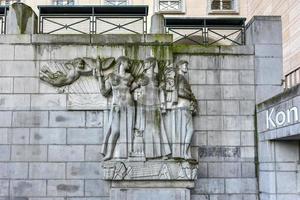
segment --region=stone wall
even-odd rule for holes
[[[199,159],[198,179],[192,192],[191,199],[229,200],[240,199],[255,200],[257,196],[257,185],[255,165],[255,84],[254,76],[255,72],[254,53],[253,46],[212,47],[188,46],[172,46],[170,36],[153,35],[139,36],[125,35],[121,37],[116,35],[101,36],[51,35],[5,35],[0,38],[0,144],[0,199],[14,198],[31,199],[60,200],[65,197],[76,200],[91,199],[109,199],[111,184],[102,180],[100,148],[103,136],[103,113],[99,111],[67,111],[67,94],[61,92],[43,82],[39,78],[39,70],[45,63],[66,61],[78,57],[102,57],[126,55],[133,59],[143,59],[150,55],[169,60],[186,59],[189,63],[189,81],[196,96],[199,101],[200,111],[194,122],[196,131],[193,141],[193,152]]]

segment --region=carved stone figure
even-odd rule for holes
[[[188,62],[183,60],[179,61],[175,67],[165,65],[157,61],[153,56],[143,60],[132,60],[121,55],[117,60],[113,58],[76,58],[65,63],[56,63],[47,67],[43,67],[40,73],[40,79],[56,87],[62,88],[68,95],[68,105],[73,99],[73,107],[79,105],[82,110],[91,102],[95,102],[91,95],[95,95],[95,99],[103,99],[97,105],[103,106],[98,110],[103,110],[104,116],[104,137],[101,152],[103,156],[102,165],[104,172],[104,179],[109,180],[192,180],[196,178],[197,170],[197,164],[191,155],[191,142],[194,130],[192,118],[198,108],[196,99],[186,78]],[[76,98],[69,98],[77,94]]]
[[[145,158],[157,158],[169,155],[171,152],[166,132],[162,115],[162,111],[166,108],[163,107],[165,101],[159,97],[163,96],[163,91],[159,87],[159,82],[158,77],[154,70],[157,64],[156,59],[152,57],[145,59],[144,66],[144,71],[141,77],[139,78],[138,83],[141,86],[135,91],[138,93],[136,101],[137,101],[137,114],[135,128],[137,132],[142,134],[144,139],[145,148]]]
[[[64,70],[66,71],[58,71],[54,72],[46,66],[43,66],[40,73],[40,79],[54,86],[59,87],[69,85],[76,81],[81,75],[91,75],[93,71],[97,64],[97,60],[96,59],[86,58],[76,58],[64,64]]]
[[[191,151],[191,142],[194,130],[193,127],[193,120],[192,115],[196,113],[198,108],[197,101],[185,76],[188,71],[188,62],[184,60],[180,60],[176,65],[176,70],[177,72],[175,76],[175,94],[177,94],[177,97],[172,99],[174,100],[173,105],[170,116],[171,116],[171,123],[169,123],[172,127],[170,128],[171,132],[172,158],[180,158],[188,160],[192,160]]]
[[[103,161],[108,160],[112,158],[128,158],[129,153],[132,149],[132,141],[134,124],[135,114],[135,110],[134,103],[132,95],[133,79],[132,75],[128,72],[129,70],[129,58],[121,56],[117,59],[114,72],[110,74],[106,80],[104,80],[104,76],[100,72],[99,80],[101,87],[101,91],[102,95],[106,96],[112,94],[112,99],[108,123],[108,127],[104,135],[104,139],[101,152],[104,156]]]

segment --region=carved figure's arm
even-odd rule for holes
[[[110,78],[109,78],[106,80],[104,80],[104,76],[99,76],[100,90],[101,94],[106,97],[109,96],[110,92],[111,94],[112,89],[110,81]]]

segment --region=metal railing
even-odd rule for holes
[[[178,36],[174,38],[174,43],[185,43],[189,42],[193,44],[204,45],[211,45],[215,44],[228,45],[245,45],[245,18],[166,18],[165,21],[166,32]]]
[[[283,82],[284,80],[284,88],[287,89],[292,87],[298,84],[300,84],[300,67],[297,68],[285,75]]]
[[[147,24],[148,6],[39,6],[40,13],[39,20],[39,33],[49,34],[56,33],[64,33],[64,31],[73,31],[74,33],[87,34],[95,34],[118,33],[122,33],[147,34]],[[46,27],[46,23],[49,25]],[[140,22],[140,24],[136,23]]]
[[[8,7],[6,6],[0,6],[0,24],[1,22],[0,28],[1,26],[0,34],[5,34],[6,32],[6,19]]]

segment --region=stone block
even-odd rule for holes
[[[297,177],[296,172],[277,172],[276,175],[277,189],[277,193],[286,193],[284,194],[291,193],[296,193],[297,189]]]
[[[254,71],[252,70],[240,70],[239,75],[239,83],[242,84],[246,84],[253,85],[255,82],[255,78]]]
[[[190,200],[190,190],[188,189],[174,188],[154,188],[156,189],[150,188],[144,188],[134,189],[128,188],[130,189],[116,188],[112,188],[110,195],[111,193],[110,199],[112,200],[127,199],[135,200],[144,199],[146,196],[148,200],[152,199],[171,200]]]
[[[30,129],[30,144],[66,144],[66,129],[64,128],[34,128]]]
[[[206,78],[207,82],[205,83],[210,84],[220,84],[221,74],[221,70],[215,69],[217,70],[206,70]]]
[[[66,94],[40,94],[36,95],[31,95],[31,109],[34,110],[66,110]]]
[[[9,129],[8,131],[10,139],[10,143],[13,144],[29,144],[29,128],[11,128],[13,129]]]
[[[15,3],[10,6],[10,8],[7,13],[6,29],[6,33],[9,34],[35,34],[37,33],[38,23],[38,18],[37,16],[31,7],[23,3]]]
[[[83,44],[90,44],[90,35],[86,34],[58,34],[60,35],[54,34],[35,34],[33,35],[32,36],[32,44],[54,44],[58,45],[59,44],[63,45],[63,44],[67,45],[72,44],[78,44],[76,45]]]
[[[85,161],[97,161],[101,160],[102,156],[103,157],[101,153],[101,145],[86,145],[85,150]]]
[[[0,58],[0,76],[11,77],[18,76],[22,77],[31,76],[38,76],[38,67],[36,66],[34,61],[2,61]]]
[[[49,123],[50,127],[84,127],[85,125],[85,112],[81,111],[74,111],[70,112],[62,111],[54,111],[50,112],[50,119]]]
[[[204,70],[189,70],[189,79],[188,79],[190,84],[205,84],[206,82],[206,71]]]
[[[82,145],[49,145],[48,150],[48,156],[49,156],[48,160],[51,161],[84,161],[84,146]]]
[[[239,161],[241,157],[241,152],[240,147],[231,147],[213,146],[209,146],[207,147],[199,147],[199,157],[200,161],[225,161],[223,160],[230,161]]]
[[[39,89],[39,79],[37,78],[29,78],[25,77],[27,78],[15,78],[14,81],[14,93],[38,93]]]
[[[195,131],[193,135],[192,144],[192,146],[200,146],[207,145],[207,132],[205,131]]]
[[[76,58],[81,57],[88,57],[86,47],[85,45],[79,45],[81,46],[75,45],[53,45],[53,44],[49,46],[50,58],[50,59],[55,60],[67,60]]]
[[[14,60],[14,45],[1,44],[0,47],[0,60]]]
[[[259,156],[258,157],[260,162],[271,162],[275,161],[275,142],[271,141],[262,141],[264,142],[259,142],[258,147]]]
[[[232,100],[224,101],[220,101],[210,100],[212,101],[207,101],[207,114],[210,115],[239,115],[239,101],[230,101]],[[201,107],[200,108],[201,110]]]
[[[192,86],[192,89],[195,94],[196,98],[199,100],[217,100],[221,99],[222,95],[221,91],[221,87],[218,85],[211,86],[209,85],[205,85],[201,86]]]
[[[256,176],[256,170],[255,163],[249,162],[250,163],[246,162],[243,162],[242,165],[242,177],[251,178],[255,178]]]
[[[103,129],[95,128],[70,128],[68,129],[67,130],[67,144],[102,144],[103,136]]]
[[[255,56],[258,57],[277,57],[282,58],[282,45],[280,44],[256,44],[255,47]]]
[[[10,129],[6,128],[0,128],[0,144],[9,144],[10,139],[9,138],[8,130]]]
[[[239,84],[239,71],[235,70],[221,70],[220,73],[220,83],[223,84]]]
[[[3,196],[9,196],[9,180],[0,180],[0,197]]]
[[[242,130],[246,131],[249,130],[254,130],[254,116],[224,116],[223,119],[224,126],[224,130]]]
[[[256,84],[275,85],[280,85],[282,84],[282,80],[281,80],[283,76],[282,68],[283,66],[282,62],[282,58],[256,58],[255,61],[256,70],[255,71],[256,80]]]
[[[47,188],[47,192],[48,196],[65,196],[63,197],[70,196],[75,196],[73,197],[80,196],[84,196],[84,181],[82,180],[49,180],[48,183]]]
[[[110,188],[110,183],[106,181],[100,180],[85,180],[85,195],[88,196],[109,196]]]
[[[240,177],[241,175],[241,164],[239,163],[231,163],[218,162],[214,163],[208,163],[208,176],[211,178],[231,178]]]
[[[10,183],[10,192],[11,196],[18,197],[30,196],[33,197],[41,197],[46,196],[46,180],[12,180]]]
[[[252,193],[256,194],[257,192],[257,183],[256,178],[234,178],[230,179],[226,179],[225,182],[226,187],[225,189],[226,193],[234,193],[232,194],[241,193]]]
[[[254,100],[255,98],[255,91],[254,86],[246,85],[235,85],[229,86],[223,85],[222,88],[222,94],[224,98],[224,99],[228,99],[245,100]]]
[[[268,16],[264,17],[264,19],[260,16],[255,16],[249,23],[248,28],[246,33],[247,39],[246,37],[247,44],[282,44],[282,26],[280,17],[274,16]],[[253,31],[250,34],[249,31]],[[277,17],[276,21],[274,18],[276,18]],[[269,33],[272,32],[272,34]]]
[[[102,179],[103,177],[103,173],[101,165],[100,166],[99,162],[80,162],[82,163],[76,162],[72,162],[74,163],[67,163],[67,178],[70,179]]]
[[[103,111],[87,111],[86,114],[86,127],[103,127],[103,121],[104,117],[103,115]]]
[[[232,55],[228,56],[221,56],[220,59],[220,68],[223,69],[239,69],[243,70],[248,69],[254,69],[254,56],[247,56],[235,55]]]
[[[3,44],[31,44],[31,35],[24,34],[22,35],[13,35],[5,34],[1,34],[0,37],[0,43]]]
[[[236,54],[241,55],[253,55],[255,53],[254,46],[252,45],[232,45],[228,46],[225,45],[221,46],[220,47],[220,53],[223,54],[233,54],[238,55]]]
[[[189,63],[189,69],[200,69],[211,70],[220,69],[220,57],[216,56],[206,55],[189,55],[185,57],[181,57],[181,59],[184,59],[188,61]],[[218,47],[213,47],[213,46],[211,47],[203,47],[205,48],[199,47],[195,47],[197,51],[200,50],[206,52],[218,52]],[[186,48],[188,52],[194,49],[190,47],[192,46],[189,46]],[[179,58],[176,59],[179,60]]]
[[[2,179],[27,179],[28,177],[28,163],[20,162],[2,162],[4,163],[0,163],[0,172],[1,170],[0,177]]]
[[[200,162],[199,161],[198,168],[197,177],[200,178],[208,178],[208,163]]]
[[[244,146],[254,146],[255,144],[255,132],[251,131],[242,131],[241,134],[241,145]]]
[[[11,151],[10,150],[10,146],[8,145],[0,145],[0,153],[1,151],[0,156],[0,161],[9,161],[10,159],[10,155]]]
[[[298,141],[282,141],[275,143],[275,153],[276,157],[275,157],[277,162],[297,162],[299,158],[299,148]]]
[[[205,194],[209,194],[224,193],[225,190],[224,179],[207,178],[203,178],[201,179],[197,179],[195,183],[195,187],[194,191],[197,193]]]
[[[0,80],[0,93],[4,94],[5,93],[13,93],[13,78],[9,78],[1,77]]]
[[[275,193],[276,191],[276,185],[275,172],[266,172],[260,171],[259,174],[259,188],[261,192],[266,193]]]
[[[0,109],[3,110],[29,110],[30,108],[30,95],[14,95],[4,94],[0,94]]]
[[[262,103],[262,102],[267,100],[280,93],[283,92],[283,88],[282,85],[257,85],[256,88],[256,104]]]
[[[252,147],[241,147],[241,157],[243,161],[254,161],[255,159],[255,148],[254,146]]]
[[[194,125],[195,130],[203,131],[206,130],[213,130],[211,131],[217,130],[215,131],[222,130],[223,128],[223,121],[222,123],[223,118],[220,116],[201,116],[199,117],[195,117],[195,121]]]
[[[31,45],[26,45],[22,44],[24,45],[15,45],[15,49],[14,58],[16,60],[36,60],[37,56],[36,58],[36,50],[35,46]]]
[[[191,200],[209,200],[209,195],[202,195],[192,194],[191,196]]]
[[[45,145],[12,145],[11,156],[11,160],[14,161],[46,161],[47,159],[47,146]]]
[[[32,179],[64,179],[65,177],[65,163],[30,163],[29,166],[29,178]]]
[[[246,101],[248,100],[244,101],[240,101],[239,103],[240,113],[242,115],[254,115],[255,113],[255,102],[254,100],[250,101]]]
[[[0,127],[10,127],[11,125],[12,116],[12,112],[8,111],[0,111]]]
[[[299,200],[299,194],[278,194],[276,195],[277,199],[278,200]]]
[[[12,123],[13,127],[47,127],[48,125],[48,112],[46,111],[15,111],[17,112],[13,112],[13,118]]]
[[[239,146],[241,142],[240,141],[240,132],[238,131],[208,131],[208,145],[215,146]]]

